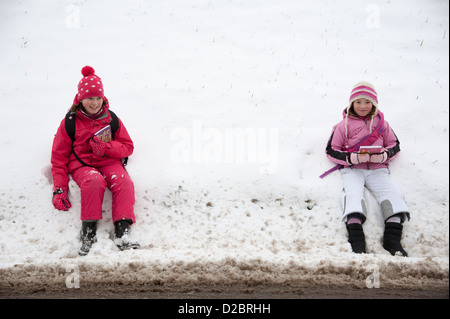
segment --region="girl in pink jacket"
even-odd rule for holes
[[[122,160],[132,154],[134,148],[133,143],[125,127],[120,119],[115,116],[115,125],[108,101],[104,94],[102,81],[95,73],[94,69],[86,65],[82,70],[83,77],[78,84],[78,92],[75,97],[70,112],[61,122],[53,141],[51,160],[54,189],[52,203],[57,210],[67,211],[71,206],[68,195],[69,174],[80,188],[81,204],[81,218],[82,222],[80,255],[87,255],[96,239],[96,221],[102,218],[102,205],[105,190],[107,186],[112,193],[112,216],[115,227],[115,243],[121,250],[140,247],[130,236],[130,225],[135,222],[134,207],[135,200],[134,193],[134,185],[130,177],[124,168]],[[74,136],[70,136],[75,125]],[[103,134],[98,133],[103,128]]]
[[[337,165],[341,172],[343,183],[343,188],[341,200],[343,211],[342,217],[348,231],[349,241],[354,253],[366,253],[365,237],[362,226],[366,219],[367,214],[364,196],[364,188],[370,189],[380,205],[385,225],[383,241],[383,247],[393,255],[398,254],[408,256],[400,243],[403,227],[402,223],[410,218],[409,210],[403,198],[402,192],[395,184],[389,174],[388,164],[400,151],[400,142],[378,108],[377,93],[372,84],[365,82],[359,82],[354,87],[351,93],[348,106],[343,112],[343,120],[334,126],[326,148],[327,157]],[[369,150],[363,151],[364,146],[379,147],[375,152]]]

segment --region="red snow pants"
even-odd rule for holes
[[[112,192],[112,216],[113,222],[123,219],[128,219],[135,223],[134,207],[135,201],[134,185],[130,177],[122,165],[119,163],[97,168],[84,166],[76,170],[72,174],[72,178],[80,188],[81,204],[81,220],[98,220],[102,218],[102,205],[106,187]]]

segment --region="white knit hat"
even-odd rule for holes
[[[349,106],[351,106],[352,102],[360,98],[364,98],[370,100],[375,107],[378,108],[378,104],[377,93],[374,87],[371,83],[364,81],[363,81],[356,83],[351,92],[351,94],[349,100]]]

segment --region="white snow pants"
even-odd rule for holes
[[[362,213],[366,218],[367,212],[365,203],[364,192],[366,187],[375,197],[380,206],[384,222],[390,217],[397,214],[402,213],[405,220],[409,219],[409,210],[404,200],[403,193],[391,178],[387,168],[381,168],[373,170],[345,168],[340,170],[343,182],[343,188],[341,200],[343,211],[342,217],[345,223],[349,214],[356,213]]]

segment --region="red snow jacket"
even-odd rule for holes
[[[73,143],[74,150],[83,162],[93,167],[100,167],[116,163],[121,163],[121,159],[129,156],[133,153],[134,147],[133,143],[125,127],[119,117],[119,126],[116,132],[113,140],[108,143],[106,153],[104,157],[99,157],[93,154],[89,141],[97,131],[104,127],[112,121],[111,115],[106,107],[104,112],[98,119],[92,119],[83,114],[81,110],[77,110],[75,114],[75,139]],[[53,182],[55,187],[67,187],[69,180],[68,175],[83,165],[76,158],[72,152],[72,141],[66,132],[65,123],[65,119],[63,119],[58,129],[53,141],[51,158]]]

